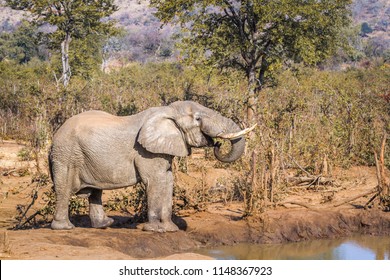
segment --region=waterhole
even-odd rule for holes
[[[239,244],[232,246],[221,246],[213,248],[207,248],[201,249],[198,253],[210,256],[216,259],[235,260],[318,260],[390,260],[390,236],[355,236],[347,238],[328,240],[319,240],[282,244]]]

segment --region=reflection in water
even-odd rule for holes
[[[390,260],[390,236],[358,236],[346,239],[328,240],[319,240],[282,244],[241,244],[233,246],[223,246],[211,249],[202,249],[197,253],[205,254],[217,259],[229,259],[252,260],[258,259],[275,260],[366,260]]]

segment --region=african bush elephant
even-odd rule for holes
[[[241,157],[245,148],[245,141],[244,134],[250,129],[242,130],[231,120],[210,109],[191,101],[177,101],[168,106],[154,107],[134,115],[122,117],[115,116],[101,111],[88,111],[74,116],[67,120],[54,135],[52,144],[49,154],[49,163],[56,194],[56,211],[51,225],[51,229],[71,229],[75,227],[69,220],[68,207],[71,194],[83,195],[89,198],[89,211],[92,227],[99,228],[105,228],[113,224],[113,219],[106,216],[102,206],[102,191],[130,186],[142,181],[146,186],[148,210],[148,222],[144,226],[144,230],[164,232],[179,230],[171,220],[173,184],[171,165],[174,156],[184,157],[190,154],[191,147],[201,147],[214,145],[214,153],[217,159],[223,162],[232,162]],[[232,144],[229,152],[225,154],[220,152],[219,145],[214,144],[213,138],[228,138]]]

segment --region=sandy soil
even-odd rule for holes
[[[173,233],[150,233],[141,230],[142,224],[132,224],[131,215],[122,212],[114,211],[107,213],[117,221],[109,229],[94,229],[90,227],[88,217],[84,215],[73,217],[72,221],[77,227],[71,231],[53,231],[46,225],[33,229],[19,230],[11,230],[15,224],[16,208],[18,204],[26,205],[31,199],[34,162],[21,162],[17,155],[24,146],[11,141],[2,141],[0,145],[0,259],[154,259],[208,259],[209,257],[193,253],[197,248],[225,244],[234,244],[242,242],[267,243],[295,242],[323,238],[334,238],[360,233],[376,235],[390,235],[390,214],[375,207],[366,210],[362,207],[369,200],[370,195],[364,196],[336,207],[334,205],[374,189],[377,183],[375,169],[366,167],[355,167],[345,170],[334,171],[333,177],[337,183],[333,187],[323,188],[291,188],[277,206],[268,209],[260,215],[243,219],[243,202],[236,202],[207,204],[202,211],[180,211],[173,219],[181,230]],[[200,175],[204,180],[203,188],[217,188],[222,180],[228,180],[231,172],[226,170],[208,167],[201,172],[189,170],[187,174],[179,173],[177,177],[180,184],[198,184]],[[43,202],[38,199],[33,207],[42,207]],[[200,161],[199,154],[188,160]],[[105,192],[105,199],[109,198],[111,193]]]

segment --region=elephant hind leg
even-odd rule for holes
[[[55,188],[56,196],[56,209],[53,220],[51,224],[51,228],[55,230],[69,230],[74,228],[74,225],[70,222],[69,217],[69,203],[71,195],[73,182],[71,178],[74,178],[74,173],[72,169],[57,162],[52,164],[52,168],[53,180]]]
[[[70,222],[68,208],[70,196],[70,191],[68,195],[68,193],[57,193],[56,206],[56,210],[53,221],[51,223],[51,228],[54,230],[69,230],[74,228],[74,225]]]
[[[90,196],[89,197],[89,214],[91,221],[91,223],[92,227],[97,228],[106,228],[110,226],[114,221],[112,218],[107,217],[104,211],[102,204],[102,190],[94,189],[93,189]]]
[[[75,226],[68,220],[56,220],[54,219],[51,223],[51,229],[56,230],[70,230],[74,228]]]

